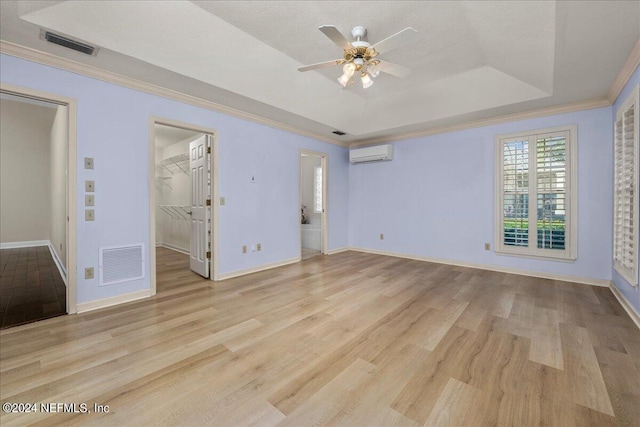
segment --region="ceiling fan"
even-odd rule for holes
[[[352,29],[351,34],[356,41],[350,43],[334,25],[323,25],[318,28],[340,48],[344,51],[343,58],[339,59],[305,66],[297,69],[301,72],[343,64],[343,75],[336,80],[344,87],[353,82],[352,78],[356,72],[360,73],[362,84],[365,89],[373,85],[373,78],[377,77],[381,71],[404,79],[410,73],[410,69],[403,66],[378,59],[378,55],[399,47],[412,39],[417,31],[409,27],[373,45],[362,40],[366,35],[367,29],[361,26],[357,26]]]

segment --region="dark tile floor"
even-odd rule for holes
[[[4,328],[56,316],[66,314],[66,288],[49,250],[47,246],[25,248],[7,249],[0,250],[0,327]]]

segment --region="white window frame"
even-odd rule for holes
[[[322,165],[314,166],[313,183],[313,201],[314,213],[322,213],[324,204],[323,189]],[[319,198],[320,203],[317,202]],[[320,179],[317,179],[319,175]],[[319,184],[320,188],[317,188]]]
[[[640,217],[638,212],[639,206],[638,202],[639,162],[640,103],[639,94],[639,85],[636,86],[616,112],[615,120],[613,124],[614,176],[613,236],[613,265],[615,270],[634,287],[638,287],[638,265],[639,261],[638,254],[638,229]],[[633,152],[631,156],[626,156],[621,146],[622,140],[617,138],[616,124],[633,105],[634,109],[634,118],[630,124],[634,128],[627,130],[622,130],[624,139],[627,132],[633,135]],[[626,200],[632,208],[630,221],[633,226],[631,232],[622,225],[621,219],[624,212],[620,212],[621,205],[625,201],[620,199],[620,194],[627,194],[630,189],[625,186],[625,182],[636,185],[632,192],[631,200]],[[630,167],[629,162],[633,170],[631,180],[617,175]],[[635,254],[629,256],[623,252],[625,247],[630,245],[635,250]]]
[[[578,174],[577,151],[577,125],[568,125],[500,135],[495,135],[495,175],[494,246],[497,254],[547,259],[562,261],[574,261],[577,257],[577,235],[578,201],[577,180]],[[529,238],[528,247],[504,245],[504,207],[503,184],[504,165],[503,160],[503,147],[505,143],[525,140],[529,141],[529,147],[536,147],[536,137],[545,134],[555,134],[564,132],[568,133],[566,148],[566,202],[565,229],[565,250],[537,248],[537,238]],[[529,236],[533,236],[532,229],[537,233],[537,190],[535,186],[537,175],[533,156],[529,158],[528,194],[529,198],[529,213],[528,222]]]

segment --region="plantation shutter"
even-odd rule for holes
[[[528,247],[529,237],[529,146],[528,140],[506,141],[503,146],[503,182],[502,186],[503,196],[504,224],[504,245]]]
[[[576,207],[577,194],[575,182],[577,175],[576,166],[577,127],[572,125],[496,137],[496,252],[547,258],[575,259],[577,255],[576,224]]]
[[[562,133],[536,136],[536,179],[537,213],[536,217],[537,233],[537,247],[546,249],[565,250],[566,213],[567,199],[566,185],[567,175],[566,166],[567,136],[563,131]]]
[[[638,203],[637,192],[638,176],[638,89],[637,87],[617,112],[614,130],[614,246],[614,268],[628,281],[635,287],[638,283],[638,255],[637,251],[638,233],[638,215],[637,211]]]

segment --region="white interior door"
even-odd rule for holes
[[[190,143],[189,157],[190,161],[191,191],[191,219],[190,242],[190,269],[203,277],[209,277],[209,258],[208,253],[210,246],[210,210],[207,202],[210,200],[210,185],[209,180],[210,172],[208,150],[210,145],[208,136],[203,136]]]

